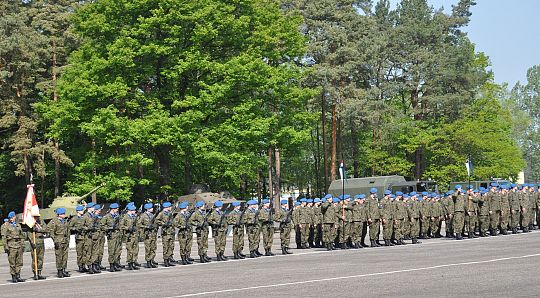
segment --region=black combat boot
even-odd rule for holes
[[[293,253],[289,251],[289,247],[285,247],[285,250],[287,254],[293,254]]]
[[[69,272],[68,273],[64,267],[63,272],[64,277],[70,277],[71,276]]]
[[[177,264],[176,260],[172,259],[174,258],[169,258],[168,261],[169,261],[169,265],[174,267],[175,265],[176,267],[176,262]]]
[[[17,283],[18,281],[17,280],[17,276],[16,275],[12,275],[12,283]]]
[[[468,238],[471,239],[473,238],[473,233],[468,233]]]
[[[400,243],[395,239],[391,239],[391,243],[395,245],[400,245]]]
[[[64,277],[63,272],[62,270],[57,270],[57,277],[59,278],[63,278]]]
[[[238,250],[238,254],[242,259],[246,257],[246,255],[242,253],[241,249],[239,252]]]
[[[122,266],[118,263],[114,263],[114,264],[116,271],[122,271],[123,268],[125,268],[125,266]]]
[[[406,245],[406,243],[405,243],[403,238],[402,237],[399,241],[400,244],[402,245]]]
[[[421,242],[416,238],[412,238],[412,244],[420,244]]]
[[[97,264],[93,264],[94,272],[97,273],[101,273],[101,269],[99,265]]]
[[[255,253],[255,251],[250,251],[250,253],[249,257],[252,258],[256,258],[257,257]]]
[[[497,235],[496,230],[492,229],[490,231],[491,236],[496,236]]]
[[[85,271],[89,274],[93,274],[95,273],[92,265],[88,265],[87,271]]]
[[[331,251],[332,249],[331,244],[327,243],[325,243],[325,248],[326,246],[327,251]]]
[[[151,261],[147,261],[146,266],[146,268],[153,268]]]
[[[224,254],[224,252],[222,252],[221,255],[222,260],[224,261],[228,261],[228,256],[227,258]]]
[[[385,243],[384,246],[390,246],[390,241],[388,240],[384,240]]]
[[[150,261],[151,268],[158,268],[158,263],[153,260]]]
[[[98,264],[98,265],[101,271],[102,270],[106,270],[106,268],[105,267],[101,265],[101,263]]]
[[[284,247],[282,247],[282,255],[286,255],[287,253],[286,252],[286,248]]]
[[[508,233],[506,229],[502,229],[501,232],[502,235],[507,235]]]
[[[213,260],[205,254],[204,257],[205,258],[207,262],[211,262]]]
[[[260,257],[261,256],[262,256],[264,255],[257,250],[259,249],[256,249],[255,252],[256,255]]]
[[[111,272],[115,272],[117,271],[115,266],[114,263],[110,263],[110,266],[108,271]]]
[[[164,259],[164,263],[163,266],[166,267],[170,267],[169,260],[168,259]]]
[[[38,279],[37,273],[34,271],[33,270],[34,275],[33,279],[37,281]]]
[[[239,254],[238,256],[238,252],[234,252],[233,255],[233,259],[240,259]]]
[[[218,253],[216,255],[216,260],[219,261],[223,261],[221,257],[221,255],[222,254]]]
[[[463,238],[461,234],[462,233],[456,233],[456,240],[463,240]]]
[[[22,279],[20,275],[20,273],[16,275],[17,279],[17,282],[25,282],[25,279]]]
[[[133,263],[132,262],[128,262],[127,265],[126,270],[133,270]]]
[[[187,265],[188,264],[193,264],[194,261],[195,260],[188,255],[185,255]]]
[[[37,274],[38,280],[44,280],[47,278],[43,276],[42,275],[42,270],[38,270],[38,276]]]
[[[378,247],[378,243],[377,245],[376,242],[373,240],[371,240],[371,247]]]
[[[181,255],[181,264],[183,265],[187,265],[188,263],[187,264],[185,255]]]

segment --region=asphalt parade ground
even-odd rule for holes
[[[161,262],[157,269],[142,268],[137,271],[107,272],[91,275],[76,272],[75,251],[71,249],[69,255],[68,271],[73,275],[69,278],[56,278],[54,250],[46,250],[43,273],[48,279],[41,281],[32,281],[31,260],[30,253],[24,253],[24,266],[21,276],[28,280],[23,283],[11,284],[6,253],[0,259],[0,297],[72,297],[76,295],[118,297],[343,297],[529,297],[538,297],[540,292],[540,232],[534,231],[530,233],[455,241],[444,238],[424,240],[422,244],[388,247],[341,250],[328,252],[323,249],[292,249],[293,255],[281,256],[280,252],[278,234],[275,234],[274,249],[276,256],[223,262],[213,261],[209,263],[170,267],[161,266],[162,258],[159,240],[156,261]],[[141,242],[139,264],[144,262],[144,248]],[[232,238],[228,238],[226,256],[232,255],[230,249]],[[214,257],[212,238],[210,239],[209,256]],[[191,255],[197,260],[197,251],[195,242]],[[122,257],[122,263],[125,263],[125,248]],[[291,246],[295,247],[293,233]],[[175,258],[179,258],[177,246]]]

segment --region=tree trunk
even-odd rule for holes
[[[315,161],[314,165],[315,167],[314,175],[316,186],[318,196],[322,196],[320,176],[321,175],[320,160],[320,143],[319,138],[320,140],[319,130],[319,126],[317,122],[316,127],[316,137],[314,141],[313,142],[316,147],[313,148],[316,148],[314,156],[315,157]]]
[[[158,163],[158,178],[159,184],[162,189],[163,190],[160,195],[160,199],[166,199],[168,195],[168,190],[170,187],[170,151],[171,149],[169,145],[161,145],[154,148],[154,149]]]
[[[273,181],[272,177],[273,175],[272,171],[273,165],[272,159],[273,149],[271,146],[268,150],[268,189],[269,195],[268,199],[272,200],[273,203]]]
[[[96,144],[94,139],[92,139],[92,143],[91,144],[92,148],[93,160],[93,166],[92,171],[95,179],[97,175],[97,170],[95,164],[96,156],[96,152],[95,150]],[[95,191],[91,196],[92,197],[92,201],[95,205],[97,202],[97,195]]]
[[[336,173],[337,151],[337,114],[336,116],[337,104],[335,100],[334,100],[332,104],[331,111],[331,150],[330,173],[330,180],[332,181],[336,180]]]
[[[280,154],[280,149],[276,147],[275,152],[275,193],[274,197],[275,197],[273,205],[276,209],[280,207],[281,189],[281,185],[280,181],[281,175]]]
[[[414,157],[415,164],[414,179],[419,180],[421,177],[423,173],[423,147],[420,146],[415,150]],[[411,104],[413,111],[415,121],[420,121],[423,119],[423,115],[422,111],[417,111],[418,105],[419,104],[418,99],[418,91],[418,89],[411,90]]]
[[[328,188],[329,185],[328,180],[329,175],[328,166],[328,155],[326,137],[326,111],[325,106],[324,93],[325,91],[323,90],[321,103],[322,109],[321,115],[322,129],[323,154],[324,179],[324,192],[326,192]]]
[[[359,172],[358,151],[358,142],[356,132],[356,128],[353,120],[351,118],[351,124],[350,122],[351,128],[351,138],[352,150],[353,170],[354,178],[358,178],[359,176]]]

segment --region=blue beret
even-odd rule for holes
[[[361,199],[365,199],[366,195],[364,194],[360,194],[359,197]]]
[[[189,205],[189,203],[187,202],[181,202],[179,205],[179,207],[180,209],[184,209],[188,207]]]
[[[350,199],[351,197],[351,195],[347,194],[345,194],[344,197],[344,199]]]
[[[384,193],[384,195],[390,195],[392,192],[389,190],[385,190]]]
[[[370,191],[371,194],[373,194],[377,193],[377,188],[371,188]]]
[[[314,202],[313,199],[307,199],[307,203],[313,203]]]
[[[411,197],[407,194],[404,194],[403,196],[404,198],[408,198]]]
[[[5,218],[4,221],[5,222],[9,221],[9,219],[7,218]]]
[[[173,205],[169,202],[164,202],[162,206],[163,208],[167,208],[172,206]]]
[[[473,185],[469,185],[468,184],[467,189],[473,189],[474,188]]]
[[[270,202],[271,201],[267,199],[263,199],[265,200],[262,200],[262,204],[269,204]]]
[[[300,202],[297,201],[293,204],[296,206],[300,206]]]
[[[326,194],[324,197],[324,199],[331,199],[332,197],[332,195],[330,194]]]
[[[241,203],[237,201],[233,202],[232,201],[232,206],[236,207],[241,205]]]
[[[66,210],[65,208],[57,208],[55,211],[58,215],[63,214],[65,214]]]
[[[314,203],[318,203],[322,201],[321,200],[320,198],[315,198],[314,201]]]
[[[360,194],[358,194],[354,196],[354,199],[360,199]]]
[[[516,185],[515,183],[511,183],[511,185],[509,185],[513,188],[517,186]]]
[[[432,197],[438,197],[438,194],[434,192],[433,194],[432,192]]]
[[[413,192],[410,193],[410,196],[416,196],[417,194],[417,193],[413,191]]]
[[[402,196],[403,194],[403,192],[399,191],[397,191],[396,194],[396,196]]]
[[[252,200],[247,201],[247,204],[250,205],[257,205],[257,203],[258,205],[257,200],[252,199]]]
[[[300,201],[302,203],[307,202],[307,199],[305,198],[301,198]]]
[[[454,192],[453,190],[449,190],[448,193],[449,194],[451,195],[455,193]]]
[[[333,198],[332,201],[334,203],[338,203],[340,201],[339,198]]]
[[[87,204],[86,207],[87,208],[93,208],[95,205],[95,203],[91,202]]]
[[[394,199],[396,198],[396,195],[395,194],[391,194],[390,197]]]
[[[101,205],[97,204],[94,206],[95,211],[96,210],[100,210],[101,209]]]
[[[8,218],[9,219],[16,216],[16,213],[14,211],[11,211],[10,213],[9,211]]]
[[[280,203],[281,205],[288,204],[288,200],[281,200]]]
[[[146,210],[151,209],[153,208],[153,204],[151,203],[148,203],[144,204],[143,208]]]
[[[497,183],[494,182],[490,184],[492,188],[493,187],[497,187]]]
[[[76,208],[76,211],[83,211],[84,210],[84,206],[80,205],[79,204]]]
[[[127,210],[132,211],[136,210],[136,206],[133,204],[128,204],[127,206]]]
[[[119,205],[117,203],[113,203],[108,207],[111,209],[115,209],[119,208]]]
[[[217,200],[214,204],[214,207],[222,207],[223,206],[223,202],[218,200],[218,202]]]
[[[462,188],[462,186],[460,185],[456,185],[455,188],[456,190]]]
[[[422,193],[423,196],[427,196],[428,194],[429,193],[425,191],[423,192]]]
[[[204,201],[197,201],[195,205],[196,208],[199,208],[205,205]]]
[[[478,189],[474,189],[473,192],[478,193],[480,191]]]

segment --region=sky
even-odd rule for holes
[[[472,15],[470,23],[463,31],[467,32],[470,40],[475,43],[477,52],[484,52],[490,59],[496,83],[508,83],[510,88],[514,86],[516,82],[526,83],[526,73],[529,67],[540,64],[540,14],[540,0],[476,0],[476,5],[471,8]],[[450,13],[452,4],[456,4],[459,0],[427,0],[436,9],[443,7],[446,13]],[[394,0],[393,5],[400,1]]]

